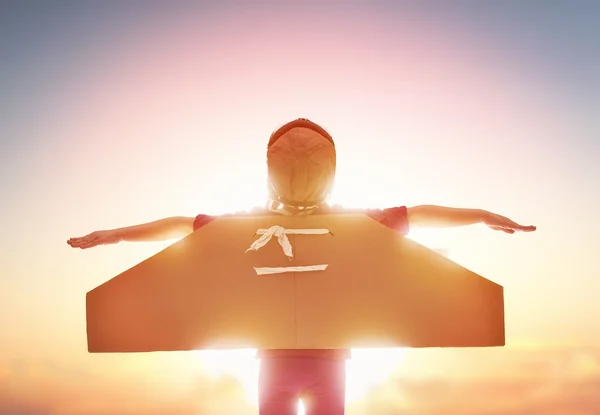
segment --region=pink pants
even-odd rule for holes
[[[278,357],[262,359],[260,363],[259,382],[259,415],[297,415],[298,399],[302,399],[307,415],[344,415],[345,405],[345,383],[346,371],[345,360],[323,359],[303,357]]]

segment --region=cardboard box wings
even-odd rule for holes
[[[337,214],[302,217],[268,216],[218,218],[185,238],[87,293],[87,335],[89,352],[135,352],[249,348],[278,349],[392,347],[468,347],[503,346],[505,341],[503,288],[361,214]],[[245,252],[259,236],[258,231],[276,225],[288,229],[327,229],[327,234],[287,234],[293,253],[293,261],[285,256],[276,236],[257,251]],[[300,267],[326,264],[325,270],[260,274],[260,269],[267,267]]]

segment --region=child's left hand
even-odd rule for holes
[[[100,231],[96,231],[82,237],[78,237],[70,238],[67,242],[70,246],[74,248],[87,249],[95,246],[112,244],[120,242],[118,234],[116,230],[104,230]]]

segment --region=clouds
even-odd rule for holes
[[[438,415],[593,415],[600,412],[600,348],[573,348],[557,350],[524,350],[509,349],[445,351],[431,350],[408,351],[402,364],[393,377],[375,389],[367,396],[348,407],[347,415]],[[142,413],[153,415],[218,415],[223,414],[256,415],[258,410],[247,400],[242,384],[232,376],[210,377],[197,368],[186,376],[176,376],[179,366],[154,365],[151,377],[142,372],[129,376],[109,376],[110,366],[104,373],[84,367],[59,366],[48,361],[30,359],[14,362],[12,367],[3,364],[0,377],[0,414],[23,415],[131,415]],[[123,356],[113,362],[126,361],[128,357]]]
[[[379,388],[363,401],[349,408],[349,415],[358,415],[376,413],[380,415],[407,414],[432,415],[436,414],[455,415],[590,415],[600,413],[600,349],[531,350],[525,351],[505,349],[499,358],[493,358],[494,362],[487,361],[486,351],[474,353],[473,359],[464,354],[465,358],[454,361],[454,365],[463,364],[465,369],[462,376],[456,374],[416,379],[407,374],[398,375]],[[471,365],[482,365],[484,370],[476,371]]]
[[[142,413],[150,415],[207,414],[252,414],[255,409],[245,398],[244,390],[238,381],[230,376],[213,379],[199,371],[195,376],[181,377],[181,382],[174,378],[171,373],[155,373],[149,377],[145,377],[142,371],[135,376],[115,376],[108,366],[105,374],[99,374],[87,367],[75,368],[67,365],[59,366],[48,360],[29,359],[27,360],[13,360],[11,366],[3,368],[0,380],[0,414],[23,415],[135,415]],[[123,356],[123,361],[127,360],[127,356]]]
[[[600,378],[579,381],[569,380],[548,386],[547,380],[540,378],[534,379],[471,380],[462,382],[437,380],[427,381],[406,381],[386,384],[364,402],[349,409],[348,415],[358,415],[374,413],[385,415],[411,414],[428,415],[442,414],[447,415],[560,415],[572,414],[585,415],[597,414],[600,409],[600,399],[597,392],[600,387]]]
[[[4,311],[0,324],[7,337],[0,355],[0,415],[255,414],[236,378],[211,379],[192,365],[153,365],[131,356],[88,356],[85,351],[84,292],[155,252],[155,247],[120,246],[115,249],[73,254],[63,242],[72,232],[87,232],[99,227],[124,226],[169,215],[223,209],[254,197],[236,188],[264,188],[263,168],[265,138],[281,120],[301,115],[322,120],[339,139],[340,165],[337,188],[362,195],[366,203],[410,203],[471,204],[534,220],[543,230],[522,240],[464,230],[451,242],[453,255],[470,268],[505,285],[508,337],[590,339],[599,333],[596,268],[598,187],[591,169],[597,169],[596,117],[598,91],[596,11],[572,7],[548,17],[549,9],[482,14],[473,8],[474,19],[438,26],[402,13],[390,3],[390,7],[353,8],[342,15],[333,9],[319,14],[281,6],[269,16],[249,8],[241,13],[228,6],[201,7],[194,13],[172,9],[153,14],[135,7],[130,14],[111,8],[103,13],[85,7],[65,13],[54,8],[21,6],[0,15],[0,48],[4,97],[0,110],[5,140],[0,143],[0,188],[6,200],[1,287]],[[349,415],[380,414],[586,415],[598,412],[599,351],[570,348],[561,350],[433,351],[410,353],[395,377],[349,408]],[[48,359],[11,360],[11,353],[26,350],[32,355],[55,353]],[[232,168],[245,174],[224,179]]]

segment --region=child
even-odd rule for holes
[[[284,125],[271,135],[267,149],[268,183],[269,199],[265,208],[256,209],[243,215],[304,215],[349,212],[349,210],[326,204],[333,187],[336,164],[335,146],[332,137],[321,127],[306,119],[298,119]],[[343,415],[345,396],[345,361],[349,356],[349,350],[264,350],[259,352],[260,361],[259,390],[259,415],[291,415],[296,413],[298,398],[303,397],[307,415]],[[482,223],[493,229],[511,234],[517,231],[529,232],[536,230],[535,226],[522,226],[505,217],[479,209],[464,209],[425,205],[408,208],[404,206],[385,209],[357,210],[404,235],[408,234],[409,227],[420,226],[447,227]],[[69,239],[68,244],[74,248],[84,249],[124,241],[155,241],[183,237],[211,221],[213,217],[206,215],[199,215],[195,217],[172,217],[140,225],[110,230],[97,231],[83,237]]]

